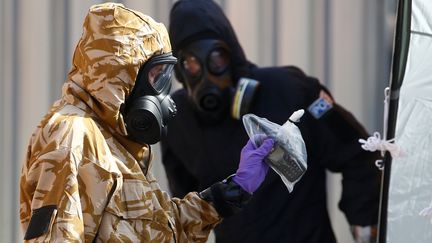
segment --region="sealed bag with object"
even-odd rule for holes
[[[302,176],[306,171],[307,167],[307,154],[305,144],[299,129],[294,123],[299,121],[305,110],[298,110],[292,114],[288,121],[281,126],[266,119],[257,116],[253,114],[247,114],[243,116],[243,123],[248,135],[253,141],[255,146],[259,146],[263,142],[265,138],[269,137],[273,139],[275,143],[273,151],[267,156],[266,161],[269,165],[280,177],[290,192],[293,190],[295,183],[299,181]]]

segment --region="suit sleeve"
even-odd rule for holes
[[[368,137],[368,133],[352,114],[337,103],[335,103],[332,109],[319,119],[309,117],[311,121],[311,127],[314,139],[313,144],[320,148],[320,152],[319,159],[324,167],[333,172],[338,172],[342,173],[342,195],[339,203],[339,207],[344,213],[348,221],[352,225],[376,225],[378,218],[378,213],[380,182],[380,172],[375,166],[375,160],[379,158],[379,153],[373,153],[362,149],[358,139]],[[324,87],[318,86],[313,97],[318,97],[318,91],[323,90],[330,94]]]
[[[222,217],[228,217],[240,211],[248,203],[252,196],[245,191],[228,177],[226,180],[216,183],[209,188],[200,193],[193,192],[189,193],[182,199],[175,198],[171,199],[172,207],[172,212],[176,221],[176,234],[178,237],[180,242],[206,242],[211,229],[213,229],[216,225],[222,221]]]
[[[63,242],[91,242],[95,236],[100,222],[103,209],[100,204],[105,206],[114,182],[110,173],[83,156],[75,154],[66,149],[56,149],[39,156],[23,168],[20,181],[21,222],[26,242],[49,242],[54,239]],[[89,225],[84,225],[84,221],[93,222]],[[90,217],[90,220],[84,220]]]
[[[342,174],[342,194],[339,203],[339,207],[344,213],[348,221],[352,225],[357,225],[364,226],[377,224],[378,218],[379,195],[380,187],[380,172],[375,165],[375,160],[379,158],[379,153],[373,153],[362,149],[358,139],[368,137],[368,133],[356,118],[352,114],[337,103],[333,103],[333,108],[328,111],[319,119],[314,118],[309,112],[305,117],[305,126],[308,131],[307,139],[310,139],[311,149],[311,153],[317,161],[320,161],[322,166],[333,172],[337,172]],[[323,91],[333,99],[330,92],[314,78],[304,76],[304,80],[307,85],[306,100],[306,109],[321,95]]]
[[[168,219],[169,219],[175,233],[176,242],[200,242],[205,243],[210,232],[222,219],[212,204],[202,199],[197,192],[190,192],[183,198],[170,197],[167,193],[160,190],[153,190],[159,202],[169,216]],[[157,183],[156,179],[150,171],[146,176],[151,183]],[[154,187],[160,187],[158,185]]]
[[[189,192],[183,199],[173,198],[171,201],[173,205],[173,212],[175,215],[177,233],[179,242],[206,242],[211,230],[219,223],[220,223],[222,219],[215,209],[211,204],[204,200],[195,192]]]
[[[379,158],[379,154],[363,150],[358,141],[359,138],[367,138],[368,134],[361,124],[355,119],[353,115],[338,104],[334,104],[333,108],[325,117],[321,118],[320,131],[322,137],[326,138],[324,143],[327,149],[325,153],[327,158],[323,160],[330,171],[342,173],[342,195],[339,204],[340,209],[344,212],[350,224],[364,226],[377,224],[380,186],[380,172],[375,166],[375,160]]]

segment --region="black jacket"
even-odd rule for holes
[[[326,202],[326,169],[342,173],[343,192],[339,205],[351,225],[373,225],[377,223],[377,216],[379,196],[379,173],[374,164],[376,155],[362,150],[357,138],[366,138],[367,134],[364,129],[349,112],[337,105],[318,121],[307,112],[298,125],[305,141],[308,154],[308,170],[290,194],[278,175],[270,170],[263,184],[254,194],[250,202],[240,213],[225,219],[215,230],[217,242],[305,242],[310,243],[336,242],[329,219]],[[211,0],[177,1],[171,13],[170,32],[174,51],[177,51],[185,40],[210,36],[215,36],[229,43],[236,50],[237,76],[245,76],[258,80],[260,85],[250,112],[276,123],[283,124],[294,110],[305,109],[318,98],[320,90],[324,89],[316,79],[307,76],[297,67],[283,67],[259,68],[247,61],[228,21],[219,8]],[[172,95],[177,105],[178,115],[170,122],[167,136],[162,139],[163,161],[173,195],[181,197],[190,191],[200,191],[234,173],[238,166],[240,151],[248,139],[242,122],[228,117],[219,124],[211,126],[200,124],[188,99],[186,89],[180,89]]]

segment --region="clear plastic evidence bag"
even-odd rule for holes
[[[290,192],[292,192],[294,186],[300,179],[306,171],[307,167],[307,154],[305,144],[299,129],[293,122],[298,122],[304,113],[304,110],[298,110],[291,115],[287,122],[281,126],[266,119],[257,116],[253,114],[247,114],[243,116],[243,123],[247,133],[256,147],[260,146],[263,141],[268,137],[272,138],[275,143],[274,148],[266,158],[266,161],[269,165],[280,177]]]

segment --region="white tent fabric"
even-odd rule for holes
[[[432,214],[432,210],[426,210],[426,216],[420,216],[423,209],[432,209],[432,84],[432,0],[412,0],[411,27],[409,50],[403,82],[400,91],[398,113],[396,121],[395,142],[402,150],[404,156],[393,158],[391,171],[388,204],[387,233],[386,242],[393,243],[405,243],[409,242],[424,243],[432,243]]]

